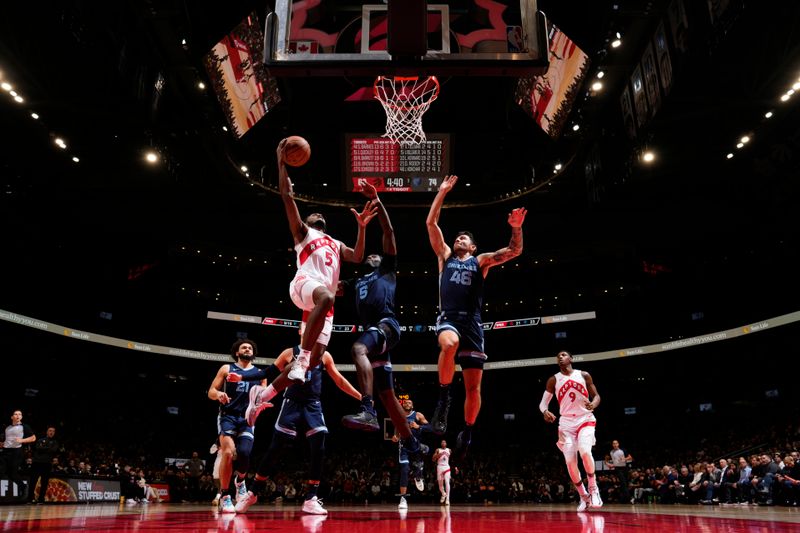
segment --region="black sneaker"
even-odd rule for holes
[[[456,449],[455,458],[459,463],[464,461],[468,452],[469,447],[471,443],[471,432],[467,432],[465,429],[458,434],[456,442]]]
[[[447,428],[447,422],[451,399],[448,391],[445,397],[440,397],[434,412],[431,422],[431,429],[434,434],[439,435],[445,435]]]
[[[366,410],[365,410],[353,415],[347,415],[342,418],[342,423],[346,428],[363,431],[374,432],[381,430],[376,414]]]

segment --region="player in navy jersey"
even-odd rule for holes
[[[523,208],[515,208],[508,216],[508,223],[513,231],[508,247],[475,256],[477,246],[471,232],[463,231],[458,233],[452,249],[446,244],[438,222],[445,196],[450,192],[458,180],[456,175],[445,177],[431,206],[426,222],[431,245],[438,258],[439,272],[439,312],[436,328],[440,350],[438,364],[440,394],[431,424],[434,433],[443,435],[446,431],[450,397],[450,387],[454,375],[456,361],[461,365],[466,393],[464,409],[465,429],[457,437],[457,458],[463,458],[471,442],[473,426],[480,410],[481,402],[480,387],[485,359],[481,312],[484,280],[490,268],[503,263],[520,255],[523,248],[522,226],[527,210]]]
[[[224,513],[235,513],[230,484],[233,469],[235,473],[236,500],[239,500],[248,493],[244,482],[254,441],[254,427],[246,422],[245,412],[249,402],[250,381],[235,383],[227,381],[229,374],[238,374],[245,378],[260,371],[251,363],[258,351],[255,343],[247,339],[241,339],[233,344],[230,351],[236,363],[221,365],[207,393],[209,398],[220,403],[217,426],[220,439],[220,485],[222,497],[220,501],[220,510]]]
[[[363,191],[377,209],[379,221],[383,232],[382,243],[383,256],[376,254],[369,255],[365,263],[374,270],[352,282],[342,283],[354,287],[357,313],[364,332],[352,346],[351,353],[357,370],[359,387],[362,394],[361,411],[357,414],[343,417],[342,422],[347,428],[369,431],[380,430],[373,398],[373,387],[376,383],[382,401],[407,450],[415,454],[418,447],[405,420],[406,415],[394,392],[390,351],[400,340],[400,327],[395,315],[395,297],[397,277],[397,247],[393,228],[386,209],[372,184],[364,184]]]
[[[413,462],[413,475],[417,489],[421,492],[425,489],[422,471],[423,467],[422,455],[428,454],[429,448],[423,444],[419,445],[420,450],[415,452],[406,447],[406,441],[400,438],[400,429],[408,429],[412,434],[415,441],[419,442],[422,431],[428,429],[428,421],[422,413],[414,410],[413,402],[406,394],[402,396],[403,422],[395,427],[396,434],[392,437],[393,442],[399,442],[399,455],[398,462],[400,466],[399,486],[400,490],[400,496],[399,509],[408,509],[406,497],[410,471]]]
[[[298,427],[304,427],[306,438],[309,444],[311,460],[306,496],[302,509],[306,513],[323,515],[328,513],[316,495],[320,482],[324,456],[326,427],[321,404],[322,372],[327,372],[342,391],[357,399],[361,399],[361,394],[338,370],[330,353],[325,351],[320,364],[309,368],[304,382],[292,385],[286,389],[283,402],[275,426],[275,430],[270,447],[258,466],[252,490],[236,504],[235,509],[238,514],[244,512],[257,501],[257,494],[265,489],[267,477],[275,474],[279,460],[286,449],[297,436]],[[265,370],[261,370],[245,379],[256,380],[277,375],[295,362],[300,352],[300,346],[284,349],[273,365]],[[239,376],[229,376],[229,380],[239,380]],[[256,384],[253,389],[262,388]]]

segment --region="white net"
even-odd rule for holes
[[[374,91],[375,96],[381,103],[387,115],[386,130],[384,136],[401,145],[421,144],[427,140],[422,127],[422,116],[429,108],[431,103],[437,98],[439,91],[439,83],[436,77],[432,76],[424,78],[414,77],[386,77],[380,76],[375,80]]]

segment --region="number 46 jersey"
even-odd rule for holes
[[[483,292],[484,278],[479,266],[477,257],[471,256],[462,262],[457,256],[451,255],[447,260],[443,269],[440,273],[440,310],[451,319],[462,318],[476,318],[480,321]]]

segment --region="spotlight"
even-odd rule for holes
[[[66,144],[64,140],[60,138],[56,138],[54,141],[56,145],[63,149],[66,149]]]
[[[197,87],[202,90],[205,89],[205,84],[202,82],[198,82]]]
[[[743,147],[744,145],[744,143],[740,142],[738,144],[737,142],[736,148],[739,149]]]
[[[642,158],[644,162],[648,163],[653,162],[655,158],[655,154],[651,151],[648,151],[643,154]]]
[[[602,83],[598,81],[599,82],[594,82],[591,87],[592,90],[595,91],[599,91],[603,88],[603,84]]]
[[[612,41],[611,46],[613,48],[618,48],[622,43],[621,39],[616,39]]]
[[[740,142],[744,144],[748,143],[750,141],[750,137],[748,136],[743,136],[742,138],[741,136]]]
[[[573,131],[578,131],[580,129],[580,125],[578,124],[574,124],[572,128]]]
[[[72,159],[73,162],[78,163],[80,162],[80,160],[77,156],[73,156]]]
[[[554,167],[554,170],[558,171],[562,169],[562,164],[560,163],[556,163]]]
[[[789,94],[785,94],[781,96],[780,100],[783,102],[785,102],[789,100],[790,99],[790,95]]]
[[[1,88],[7,92],[11,91],[13,88],[9,83],[5,82],[1,83],[3,84],[0,84],[0,88]]]
[[[20,96],[18,95],[14,97],[14,100],[19,103],[23,103],[24,101],[24,99]]]
[[[243,165],[240,168],[241,171],[245,173],[247,173],[249,170],[247,166]]]
[[[768,119],[772,117],[773,116],[773,112],[772,111],[768,111],[764,116]]]
[[[37,113],[33,112],[29,115],[35,120],[38,120],[40,117]]]
[[[150,151],[152,152],[147,152],[145,156],[146,161],[152,164],[156,163],[159,159],[158,154],[154,152]]]
[[[734,156],[734,154],[732,153],[728,153],[726,156],[727,159],[732,159]]]
[[[601,70],[597,72],[596,76],[598,79],[602,79],[603,78],[605,74],[604,71]]]

